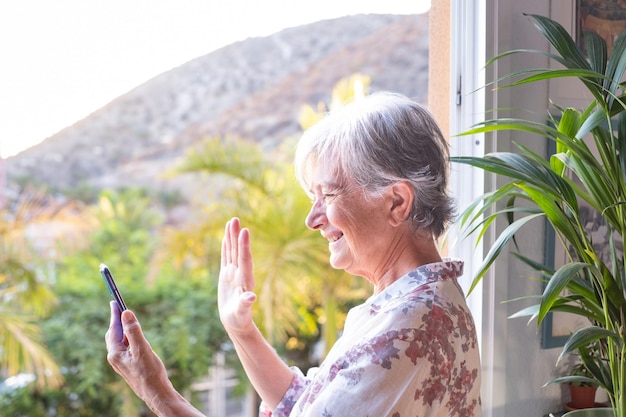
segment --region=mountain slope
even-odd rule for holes
[[[285,30],[264,38],[253,38],[233,44],[191,61],[148,81],[38,145],[5,161],[9,180],[26,177],[61,190],[84,183],[98,187],[134,186],[165,187],[174,185],[172,181],[159,177],[187,148],[203,138],[215,135],[234,135],[274,145],[285,137],[299,134],[297,116],[301,105],[328,101],[333,85],[340,79],[358,72],[372,77],[371,90],[391,90],[401,92],[424,102],[426,98],[428,62],[428,16],[358,15],[323,21]]]

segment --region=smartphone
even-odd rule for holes
[[[128,310],[121,295],[116,285],[112,275],[108,267],[104,264],[100,264],[100,273],[104,279],[110,293],[117,303],[121,311]]]

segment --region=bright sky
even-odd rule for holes
[[[114,99],[155,76],[228,44],[251,37],[266,36],[286,28],[330,18],[362,13],[391,14],[414,14],[426,12],[431,0],[323,0],[309,1],[275,0],[8,0],[0,3],[0,157],[8,157],[38,143],[103,106]]]

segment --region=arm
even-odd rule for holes
[[[263,401],[272,409],[276,407],[286,392],[293,378],[294,374],[280,358],[272,347],[266,342],[261,333],[252,320],[252,305],[256,299],[256,295],[252,292],[255,284],[254,279],[249,230],[241,227],[238,219],[234,218],[227,223],[222,244],[221,267],[219,280],[218,299],[220,318],[235,347],[236,351],[248,377]]]
[[[144,336],[136,316],[128,309],[121,314],[117,305],[113,300],[111,304],[111,315],[110,326],[105,337],[108,354],[107,359],[115,371],[122,376],[131,388],[157,416],[162,417],[176,416],[181,417],[205,417],[197,410],[183,397],[175,389],[167,376],[167,371],[161,360],[152,349],[149,343]]]

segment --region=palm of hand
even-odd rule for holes
[[[221,320],[227,332],[232,333],[242,332],[253,325],[251,307],[256,297],[251,291],[254,289],[254,281],[250,243],[249,230],[241,228],[238,219],[233,219],[227,223],[224,238],[222,244],[221,265],[218,288],[218,306]]]

